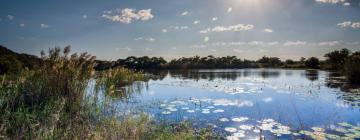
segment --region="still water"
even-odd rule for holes
[[[263,136],[266,139],[294,139],[298,138],[315,139],[353,139],[360,138],[360,93],[358,89],[347,89],[343,77],[337,74],[324,71],[304,70],[258,69],[243,69],[241,70],[203,70],[181,71],[165,71],[153,73],[156,76],[146,84],[146,88],[135,93],[126,99],[111,99],[112,106],[116,106],[117,110],[121,112],[133,113],[139,111],[148,113],[156,120],[160,122],[176,123],[182,121],[190,121],[195,127],[200,128],[210,126],[214,127],[214,131],[228,139],[258,139]]]

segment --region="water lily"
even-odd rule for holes
[[[219,121],[224,122],[228,122],[230,120],[227,118],[220,118]]]
[[[226,127],[224,130],[228,132],[233,133],[237,131],[237,129],[233,127]]]
[[[221,113],[225,111],[222,109],[217,109],[212,112],[214,113]]]
[[[248,120],[248,118],[246,117],[239,117],[235,118],[232,118],[232,121],[237,122],[242,122]]]

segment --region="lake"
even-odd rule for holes
[[[323,71],[311,70],[256,69],[241,69],[239,70],[201,70],[179,71],[161,71],[155,72],[153,78],[146,83],[134,84],[131,88],[142,86],[143,88],[136,90],[129,96],[114,97],[105,100],[111,103],[112,111],[119,114],[135,114],[139,112],[145,112],[151,116],[156,121],[169,124],[185,121],[190,121],[197,128],[203,128],[208,126],[212,126],[215,132],[223,136],[228,139],[259,139],[260,136],[266,139],[293,139],[297,138],[316,139],[360,139],[360,93],[358,89],[352,89],[344,88],[346,83],[344,77],[340,74]]]

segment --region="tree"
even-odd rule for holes
[[[307,58],[301,57],[300,60],[301,63],[304,63],[306,59]]]
[[[360,51],[354,53],[350,56],[349,56],[345,63],[345,71],[347,78],[351,83],[360,84]]]
[[[264,56],[256,62],[260,63],[264,66],[269,66],[271,67],[278,66],[282,63],[281,62],[280,58],[276,57],[270,57]]]
[[[315,57],[312,57],[308,58],[305,62],[305,66],[309,68],[319,68],[320,62],[318,58]]]
[[[291,65],[295,63],[293,60],[289,59],[288,58],[285,62],[286,64]]]
[[[344,48],[345,49],[337,50],[333,51],[326,54],[323,56],[327,58],[326,61],[333,69],[343,69],[343,67],[347,57],[349,56],[351,52],[348,49]]]

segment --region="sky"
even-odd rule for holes
[[[88,52],[103,60],[115,60],[129,56],[161,56],[168,60],[181,57],[189,57],[195,55],[204,56],[212,55],[217,56],[233,56],[254,60],[266,56],[280,57],[282,59],[296,59],[314,56],[323,59],[323,54],[336,49],[347,48],[353,51],[360,51],[360,0],[30,0],[0,0],[0,44],[17,52],[39,55],[41,50],[57,47],[71,46],[73,52]]]

